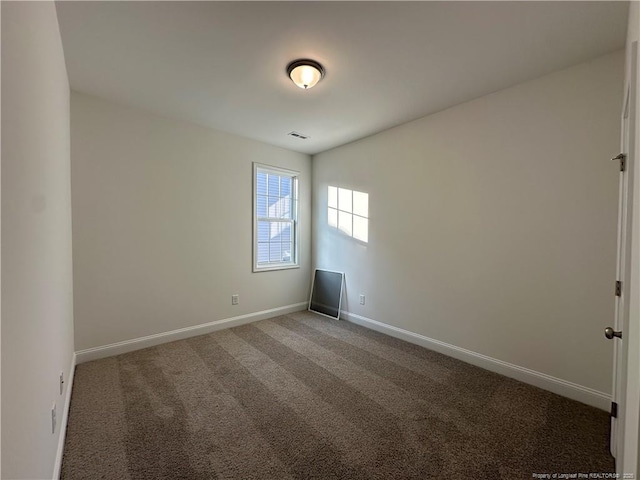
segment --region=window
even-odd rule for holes
[[[336,228],[345,234],[356,239],[366,243],[368,242],[368,194],[366,193],[351,190],[328,185],[328,225]]]
[[[298,267],[297,239],[298,235],[298,172],[258,164],[254,164],[254,261],[253,272],[259,271],[292,268]]]

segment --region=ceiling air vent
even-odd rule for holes
[[[302,134],[298,132],[292,131],[293,132],[289,132],[288,135],[296,138],[303,139],[308,139],[309,137],[309,136]]]

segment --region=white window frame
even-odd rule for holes
[[[298,217],[299,205],[299,172],[269,165],[253,162],[253,272],[259,272],[299,268],[299,254],[298,227],[299,221]],[[292,219],[264,217],[258,217],[257,206],[257,176],[259,171],[292,178],[292,196],[291,203]],[[258,263],[258,221],[266,221],[291,223],[292,227],[291,231],[293,251],[289,262],[271,263]]]

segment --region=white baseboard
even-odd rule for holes
[[[76,362],[76,355],[75,352],[72,357],[71,365],[65,382],[66,386],[66,390],[64,400],[64,404],[62,407],[62,417],[59,426],[58,448],[56,454],[54,467],[53,480],[58,480],[60,477],[66,434],[70,405]]]
[[[487,356],[412,332],[345,311],[341,311],[341,317],[351,322],[382,333],[404,340],[482,368],[523,382],[606,411],[610,411],[611,401],[611,395],[539,372]]]
[[[306,309],[309,302],[302,302],[285,306],[238,316],[189,327],[133,339],[83,350],[76,352],[76,359],[78,364],[90,361],[113,356],[161,344],[192,337],[265,319],[278,315],[282,315]]]

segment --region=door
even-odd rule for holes
[[[623,106],[621,144],[622,153],[613,159],[620,163],[618,223],[617,278],[615,293],[615,314],[613,326],[605,329],[605,336],[614,342],[612,405],[610,451],[616,460],[618,474],[623,465],[627,378],[628,346],[625,336],[629,331],[629,306],[631,263],[631,221],[633,196],[631,186],[634,168],[634,149],[631,142],[635,126],[635,120],[637,56],[637,42],[632,45],[631,79],[627,87]]]

